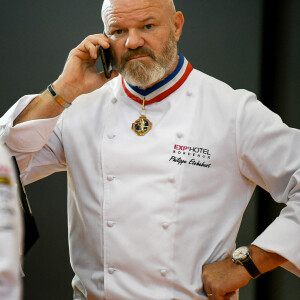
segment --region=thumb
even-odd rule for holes
[[[108,80],[110,80],[118,76],[120,74],[114,70],[112,70],[110,79]]]
[[[110,78],[106,78],[105,73],[103,72],[98,73],[99,79],[100,77],[101,85],[104,85],[105,84],[119,75],[119,73],[117,73],[114,69],[111,73],[111,74]]]
[[[88,92],[90,92],[96,89],[100,88],[105,84],[111,80],[119,75],[116,71],[112,71],[111,73],[111,77],[107,79],[104,72],[100,72],[95,75],[97,75],[97,79],[98,80],[94,81],[93,88]]]

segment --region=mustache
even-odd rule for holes
[[[155,52],[150,49],[142,47],[139,48],[135,49],[129,49],[126,53],[122,55],[121,60],[123,64],[130,60],[132,58],[138,55],[147,55],[151,57],[151,58],[155,60],[156,58]]]

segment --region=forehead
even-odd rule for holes
[[[163,6],[165,0],[106,0],[103,5],[102,12],[102,16],[104,24],[108,26],[113,26],[116,24],[125,23],[136,22],[144,20],[148,18],[152,18],[160,20],[165,18],[166,11]]]

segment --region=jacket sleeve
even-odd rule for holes
[[[17,191],[14,171],[8,154],[1,145],[0,150],[0,246],[0,299],[13,300],[21,300],[21,276],[20,269],[21,259],[20,259],[22,235],[21,228],[21,214],[18,203]]]
[[[34,120],[26,122],[13,126],[14,120],[37,95],[23,96],[14,106],[10,108],[4,116],[0,120],[0,139],[1,143],[5,143],[13,155],[16,156],[21,173],[22,179],[24,184],[28,184],[58,171],[62,171],[66,170],[66,166],[65,161],[63,147],[61,140],[61,115],[54,118]]]
[[[237,116],[236,130],[237,134],[237,151],[239,159],[240,169],[244,176],[269,192],[274,200],[286,204],[279,215],[262,234],[256,238],[253,244],[265,250],[277,253],[284,257],[288,260],[293,272],[300,276],[300,131],[289,127],[283,123],[279,116],[272,112],[256,99],[253,94],[241,101]]]

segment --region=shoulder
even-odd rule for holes
[[[198,70],[194,69],[190,76],[190,80],[195,89],[196,89],[200,92],[215,98],[216,99],[222,99],[222,101],[239,101],[246,97],[257,97],[254,93],[244,89],[234,89],[226,83],[212,76],[206,74]],[[197,82],[199,84],[194,84]]]
[[[198,70],[194,69],[190,75],[187,81],[186,85],[187,89],[191,90],[193,94],[197,97],[199,104],[203,110],[205,108],[209,109],[209,112],[219,113],[221,115],[236,118],[239,112],[246,102],[250,100],[254,102],[259,102],[255,94],[247,90],[243,89],[234,89],[226,83],[220,80],[206,74]]]

